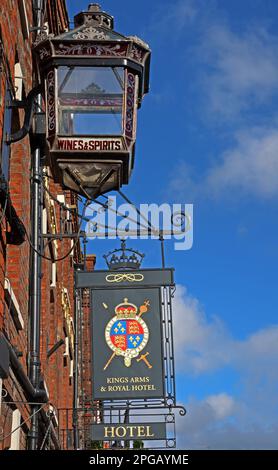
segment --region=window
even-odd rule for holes
[[[8,307],[9,305],[9,309],[17,330],[23,330],[24,328],[24,322],[20,309],[18,302],[13,290],[9,279],[5,278],[4,286],[5,292],[5,300]]]
[[[60,135],[118,135],[122,134],[123,126],[122,122],[124,79],[124,69],[115,67],[111,68],[87,67],[59,67],[58,72],[58,87],[59,131]]]
[[[23,99],[24,90],[23,81],[23,75],[21,66],[19,62],[16,62],[15,65],[15,84],[14,82],[15,90],[15,98],[20,101]]]
[[[65,347],[64,356],[67,357],[69,356],[69,339],[66,335],[65,340]]]
[[[6,139],[7,141],[7,136],[11,134],[12,128],[12,112],[11,103],[13,99],[12,93],[11,91],[11,87],[6,80],[5,103],[5,109],[3,127],[2,145],[1,152],[1,171],[7,182],[9,181],[9,175],[10,153],[10,145],[7,144]]]
[[[20,428],[21,421],[21,416],[20,411],[17,409],[13,411],[12,416],[12,426],[11,433],[12,431],[11,437],[11,441],[10,450],[19,450],[20,448],[20,439],[21,427]]]
[[[61,220],[61,232],[63,232],[65,234],[72,233],[73,231],[71,218],[71,214],[69,210],[67,210],[60,208]],[[57,200],[65,206],[68,207],[70,206],[66,203],[65,195],[59,194],[57,196]]]
[[[47,210],[44,206],[42,213],[42,232],[43,234],[47,234]]]
[[[52,262],[51,265],[51,274],[50,287],[56,287],[57,277],[57,267],[56,262]]]

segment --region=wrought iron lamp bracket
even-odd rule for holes
[[[14,100],[8,105],[12,108],[21,109],[25,110],[24,122],[22,127],[16,132],[7,136],[6,141],[7,144],[11,144],[17,142],[21,140],[30,132],[32,124],[32,120],[34,115],[35,109],[35,102],[38,95],[42,94],[43,90],[42,84],[32,89],[29,93],[26,99],[21,101],[19,100]]]
[[[31,32],[46,31],[48,30],[48,27],[45,25],[40,27],[36,26],[29,26],[29,31]]]

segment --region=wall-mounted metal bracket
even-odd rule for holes
[[[24,224],[18,216],[14,207],[12,203],[8,189],[8,184],[4,176],[0,174],[0,204],[2,207],[5,214],[7,220],[12,230],[6,233],[7,241],[8,244],[21,245],[25,240],[25,236],[26,230]]]
[[[35,109],[35,101],[38,95],[42,93],[43,90],[42,85],[38,85],[38,86],[32,89],[29,93],[26,99],[21,101],[15,100],[10,103],[10,108],[24,109],[25,113],[24,122],[22,128],[13,134],[7,136],[6,143],[11,144],[21,140],[29,133],[32,125],[32,121]]]
[[[52,355],[53,354],[63,345],[65,344],[65,341],[62,339],[60,339],[57,343],[53,344],[55,345],[47,351],[47,358],[49,359]]]
[[[79,238],[86,238],[86,232],[84,231],[79,231],[81,232],[73,233],[67,233],[69,234],[59,233],[55,234],[49,233],[42,234],[42,237],[47,239],[54,240],[70,239]]]
[[[30,26],[29,29],[30,32],[47,31],[47,29],[48,29],[46,25],[40,27],[36,27]]]

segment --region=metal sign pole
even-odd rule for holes
[[[79,440],[78,417],[78,401],[79,369],[78,365],[79,349],[79,317],[81,305],[80,290],[75,289],[75,301],[74,324],[75,332],[74,347],[75,345],[74,354],[74,402],[73,417],[74,439],[74,449],[77,450],[79,449]]]
[[[40,369],[40,302],[41,298],[40,294],[41,286],[41,259],[39,253],[41,250],[41,203],[40,199],[41,195],[41,155],[40,148],[37,147],[33,152],[32,165],[33,170],[31,187],[32,195],[32,244],[35,249],[31,249],[30,302],[31,311],[30,316],[30,336],[29,377],[35,389],[38,389]],[[37,450],[38,445],[39,417],[37,412],[38,406],[36,405],[32,407],[32,414],[31,429],[29,434],[28,445],[29,450]],[[41,0],[33,1],[34,14],[37,28],[41,26],[42,4]],[[38,96],[38,106],[41,106],[41,96]]]

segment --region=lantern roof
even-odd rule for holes
[[[90,40],[124,40],[129,39],[121,34],[114,31],[98,24],[90,23],[86,23],[72,30],[55,37],[55,39],[62,41],[73,40],[83,40],[81,39]]]
[[[89,4],[88,11],[83,11],[74,17],[74,24],[75,28],[73,30],[67,31],[59,35],[52,38],[53,40],[62,41],[85,40],[124,41],[132,41],[138,44],[148,50],[150,49],[148,44],[137,36],[126,36],[115,31],[114,30],[114,18],[105,12],[101,11],[101,8],[99,4]]]
[[[93,40],[97,39],[104,40],[124,40],[128,38],[114,30],[114,18],[105,12],[101,11],[101,8],[99,4],[89,4],[88,11],[82,11],[74,17],[74,23],[75,29],[62,34],[56,37],[55,39],[64,40],[86,39]]]

